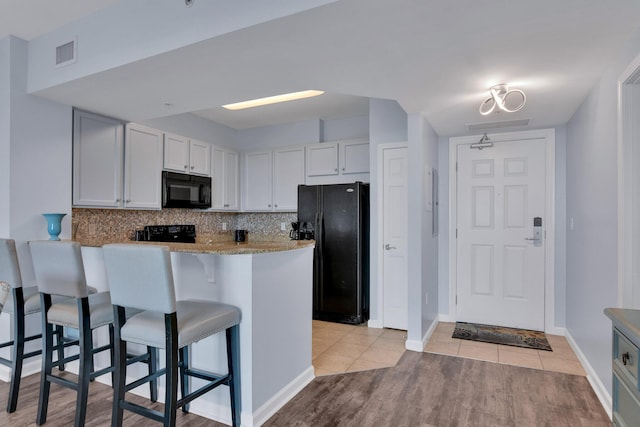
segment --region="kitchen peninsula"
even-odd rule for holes
[[[311,349],[313,241],[280,241],[237,244],[229,241],[212,243],[162,243],[170,248],[177,299],[197,298],[219,301],[237,306],[241,309],[240,337],[240,368],[241,418],[243,426],[260,425],[314,378]],[[193,367],[216,372],[226,372],[226,357],[223,337],[219,334],[194,344],[191,352]],[[216,389],[190,404],[192,413],[230,424],[229,398],[226,390]],[[86,273],[89,283],[101,290],[108,289],[103,262],[101,246],[110,242],[87,239],[78,239],[83,246]],[[138,372],[132,369],[132,375],[143,374],[144,367]],[[145,395],[145,388],[139,388],[140,394]],[[154,244],[146,241],[136,244]]]

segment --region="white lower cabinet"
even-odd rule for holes
[[[212,178],[212,210],[222,210],[235,211],[239,210],[239,153],[235,151],[219,147],[212,146],[211,152]]]
[[[245,211],[297,211],[297,186],[305,182],[305,147],[291,147],[267,151],[245,153],[244,206]]]

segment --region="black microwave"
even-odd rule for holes
[[[211,191],[212,183],[210,177],[199,176],[163,171],[162,174],[162,187],[163,191],[162,204],[162,208],[191,208],[204,209],[211,208]]]

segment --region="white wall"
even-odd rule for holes
[[[615,61],[605,72],[588,97],[567,124],[567,217],[569,221],[573,218],[574,228],[567,227],[567,253],[566,326],[568,331],[586,357],[603,385],[611,392],[611,323],[603,314],[604,308],[616,306],[618,301],[617,276],[617,119],[617,79],[624,69],[640,52],[640,30],[637,30],[625,45]]]
[[[335,1],[331,0],[273,0],[266,2],[259,0],[245,0],[241,2],[195,1],[193,7],[185,7],[183,1],[138,0],[119,2],[82,19],[50,32],[31,41],[29,52],[29,91],[35,91],[166,52],[207,39]],[[77,36],[78,48],[78,61],[71,67],[56,67],[52,59],[56,46],[70,41]]]
[[[210,143],[220,146],[231,148],[235,148],[236,131],[228,127],[197,116],[192,114],[180,114],[146,121],[141,123],[142,124],[153,128]]]
[[[33,282],[33,275],[28,248],[26,244],[28,240],[47,239],[46,221],[41,214],[45,212],[60,212],[68,214],[63,222],[61,238],[69,238],[71,234],[70,225],[71,199],[72,149],[72,111],[69,107],[26,94],[27,57],[27,43],[20,39],[12,37],[2,43],[8,43],[10,91],[9,102],[10,119],[8,128],[10,137],[0,141],[1,150],[6,152],[7,146],[10,152],[9,195],[6,206],[10,214],[8,222],[8,236],[17,241],[24,282],[28,284]]]
[[[383,246],[382,236],[378,233],[379,223],[381,219],[379,215],[379,207],[380,201],[378,197],[379,186],[378,177],[378,145],[386,143],[408,142],[407,115],[396,101],[377,99],[371,99],[369,109],[370,166],[370,245],[371,249],[370,256],[370,302],[371,310],[370,317],[373,324],[381,320],[378,306],[380,302],[378,298],[378,271],[379,267],[378,256],[378,249]]]
[[[408,246],[409,318],[408,341],[412,342],[414,347],[421,349],[424,336],[438,317],[438,238],[432,235],[432,212],[425,211],[426,199],[430,194],[426,187],[429,182],[426,176],[433,168],[437,168],[438,160],[438,136],[421,114],[417,113],[408,116],[409,164],[409,216],[408,220],[409,230]]]
[[[0,211],[0,236],[9,236],[10,226],[10,210],[4,207],[9,206],[10,196],[10,119],[11,115],[10,106],[10,38],[8,37],[0,40],[0,206],[4,206]]]
[[[241,129],[236,132],[236,148],[243,151],[254,151],[284,146],[302,145],[312,143],[316,143],[321,141],[320,119],[312,119],[300,122],[266,126],[247,129]]]

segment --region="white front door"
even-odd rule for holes
[[[383,246],[383,327],[406,330],[408,321],[408,294],[407,271],[407,235],[408,231],[407,222],[408,213],[407,208],[408,202],[407,195],[408,173],[408,150],[405,146],[398,148],[388,148],[383,150]]]
[[[548,220],[545,216],[547,199],[546,190],[546,144],[544,139],[499,142],[482,150],[471,148],[467,143],[457,147],[457,275],[457,320],[462,321],[537,330],[543,331],[545,326],[545,228]],[[541,223],[540,228],[534,228],[534,223]]]

